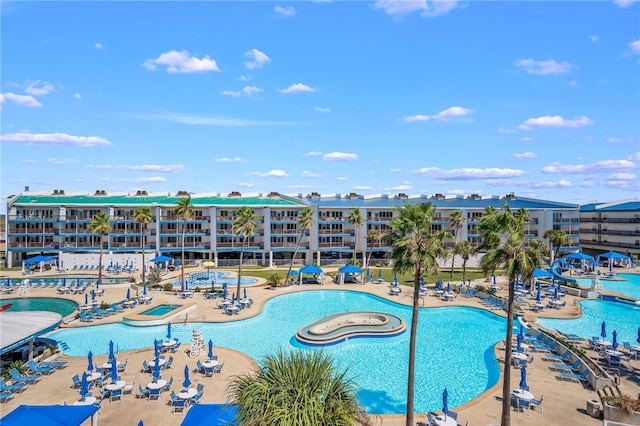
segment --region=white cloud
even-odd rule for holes
[[[99,50],[103,50],[107,48],[101,43],[97,42],[98,43],[94,43],[94,47]]]
[[[352,188],[354,191],[367,192],[373,191],[373,187],[370,186],[358,185]]]
[[[476,179],[509,178],[523,176],[527,174],[525,171],[517,169],[501,168],[459,168],[447,170],[443,170],[437,167],[424,167],[411,172],[415,174],[429,176],[440,179],[455,180]]]
[[[572,186],[571,182],[566,180],[548,181],[525,181],[519,180],[497,179],[490,179],[483,182],[486,184],[492,186],[502,186],[530,188],[567,188]]]
[[[529,142],[533,140],[533,138],[529,137],[523,137],[519,139],[519,141],[524,142]]]
[[[500,127],[498,130],[498,133],[505,134],[511,134],[516,133],[516,130],[507,128]]]
[[[156,176],[154,177],[130,178],[125,178],[121,179],[122,182],[126,182],[145,183],[159,183],[166,182],[166,178]]]
[[[540,117],[528,119],[517,128],[523,130],[531,130],[537,128],[555,127],[560,128],[577,128],[594,124],[592,120],[585,116],[580,116],[572,120],[565,119],[560,116],[542,116]]]
[[[605,181],[605,186],[618,189],[626,189],[636,191],[640,191],[640,182],[636,179],[631,180],[623,179],[616,179],[612,178]]]
[[[595,35],[590,35],[587,37],[589,41],[593,42],[597,42],[599,41],[599,37]]]
[[[513,158],[518,159],[532,159],[537,157],[537,155],[535,153],[531,152],[526,152],[522,153],[517,153],[513,154]]]
[[[236,186],[243,188],[254,188],[256,185],[254,183],[248,182],[240,182],[242,183],[237,183]]]
[[[144,172],[165,173],[171,173],[184,171],[185,167],[181,164],[171,165],[115,165],[104,164],[100,165],[91,165],[86,167],[92,168],[103,169],[113,169],[123,171],[140,171]]]
[[[302,83],[296,83],[291,85],[285,89],[278,89],[277,91],[284,94],[300,93],[305,92],[314,92],[317,90],[309,86]]]
[[[584,181],[579,185],[582,187],[586,187],[588,188],[596,186],[596,183],[592,181],[588,180],[589,181]]]
[[[62,159],[54,157],[52,157],[47,159],[48,162],[54,164],[63,164],[70,163],[78,161],[77,160],[69,158]]]
[[[245,87],[239,91],[234,91],[226,90],[221,92],[222,95],[225,95],[234,97],[238,97],[245,96],[250,97],[258,93],[263,92],[263,89],[259,88],[255,86],[247,86]]]
[[[306,178],[321,178],[323,175],[319,173],[315,173],[308,171],[304,171],[301,173],[301,177]]]
[[[422,122],[427,121],[431,119],[439,121],[449,121],[453,119],[462,117],[470,114],[475,112],[471,109],[458,106],[453,106],[436,114],[428,115],[420,114],[408,116],[399,120],[407,123],[416,122]]]
[[[148,59],[142,64],[147,70],[155,71],[157,66],[166,66],[167,73],[188,73],[214,71],[219,71],[216,61],[212,59],[207,55],[202,58],[192,57],[187,50],[179,51],[173,50],[161,54],[157,59]]]
[[[250,77],[248,76],[242,75],[238,77],[237,80],[244,81],[245,81],[245,82],[250,80]]]
[[[328,113],[330,112],[330,108],[326,107],[316,107],[315,106],[314,111],[322,113]]]
[[[640,39],[633,41],[629,44],[629,45],[631,49],[631,52],[636,54],[640,54]]]
[[[629,7],[630,6],[639,0],[614,0],[614,3],[618,5],[621,8]]]
[[[632,141],[632,139],[628,138],[624,139],[620,138],[611,137],[607,139],[608,144],[609,143],[617,144],[620,143],[631,143]]]
[[[37,161],[32,159],[26,159],[22,161],[25,163],[30,164],[37,164]]]
[[[93,136],[79,136],[62,133],[37,134],[27,133],[11,133],[0,135],[0,140],[7,142],[12,142],[29,144],[50,145],[66,145],[84,147],[92,147],[113,145],[111,142],[104,138]]]
[[[217,162],[243,162],[243,159],[239,157],[231,158],[225,157],[221,157],[214,160]]]
[[[576,87],[577,85],[577,81],[575,80],[570,80],[572,81],[568,81],[567,84],[568,85],[572,87]]]
[[[304,155],[307,156],[322,156],[323,154],[322,152],[312,151]]]
[[[80,93],[76,93],[72,96],[76,99],[81,99],[81,95]]]
[[[555,162],[543,167],[542,171],[545,173],[555,173],[576,174],[599,173],[612,172],[624,170],[633,170],[636,166],[633,162],[626,160],[603,160],[587,165],[572,165],[562,164],[558,162]]]
[[[388,170],[393,173],[400,172],[403,170],[399,168],[392,168]]]
[[[243,94],[239,91],[223,90],[224,91],[220,92],[222,95],[236,97],[241,97],[242,95]]]
[[[244,63],[245,67],[251,70],[262,68],[266,64],[270,62],[271,60],[267,55],[260,51],[256,49],[252,49],[244,53],[246,57],[250,59],[250,60]]]
[[[524,69],[528,74],[545,75],[554,75],[568,73],[576,66],[574,66],[565,61],[559,63],[551,59],[541,61],[537,61],[533,59],[518,59],[514,62],[515,67]]]
[[[277,6],[274,7],[274,12],[275,12],[283,16],[290,17],[295,15],[295,8],[291,6],[283,7],[277,5]]]
[[[610,179],[617,180],[635,180],[637,179],[637,175],[632,173],[626,173],[622,172],[624,173],[616,173],[611,176]]]
[[[352,161],[357,160],[359,159],[358,155],[354,153],[332,152],[333,153],[328,153],[323,155],[323,160],[328,161]]]
[[[640,152],[635,152],[637,153],[632,154],[627,157],[629,161],[640,161]]]
[[[300,122],[287,121],[267,121],[251,120],[231,118],[214,117],[195,115],[188,115],[173,113],[167,113],[165,114],[131,114],[132,117],[145,120],[156,121],[166,121],[189,125],[220,126],[238,127],[253,126],[294,126],[304,124]]]
[[[38,80],[37,81],[27,82],[27,86],[25,89],[25,93],[34,96],[39,96],[48,94],[54,90],[54,86],[47,82]]]
[[[339,181],[346,181],[350,180],[346,177],[344,177],[340,176],[342,177],[337,177],[336,180]]]
[[[403,185],[398,185],[393,187],[387,188],[385,188],[385,191],[408,191],[413,189],[413,187],[411,185],[407,184],[401,184]]]
[[[255,172],[250,173],[250,175],[255,176],[257,176],[263,178],[286,178],[290,176],[284,171],[278,169],[274,169],[269,171],[265,173]]]
[[[18,105],[28,107],[40,107],[43,105],[37,100],[29,95],[22,95],[16,94],[9,92],[0,94],[0,106],[4,105],[8,100]]]
[[[379,0],[374,3],[374,8],[378,10],[383,10],[387,15],[391,16],[396,20],[415,12],[420,12],[420,16],[425,17],[434,17],[446,14],[459,6],[458,0]]]

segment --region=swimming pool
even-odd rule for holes
[[[606,328],[609,339],[615,329],[617,333],[618,342],[635,342],[638,336],[637,331],[640,324],[640,305],[631,303],[602,300],[584,300],[579,302],[582,309],[582,317],[574,319],[560,319],[540,318],[536,321],[544,327],[551,330],[557,329],[565,333],[571,333],[579,335],[586,338],[590,338],[596,336],[600,336],[600,329],[602,321],[606,321]]]
[[[210,287],[213,283],[216,288],[222,288],[222,284],[233,285],[237,285],[237,277],[232,277],[229,271],[211,271],[209,272],[199,272],[191,274],[191,279],[186,281],[188,288],[199,287]],[[241,279],[241,286],[250,286],[257,283],[259,279],[252,277],[247,277],[243,276]],[[169,281],[175,287],[181,287],[180,279]]]
[[[604,289],[621,293],[628,297],[640,300],[640,274],[618,274],[616,275],[624,280],[610,280],[601,277],[600,281]],[[581,287],[590,288],[592,284],[591,278],[576,278],[577,282]]]
[[[24,279],[29,280],[30,285],[34,286],[55,285],[61,285],[66,282],[67,285],[76,284],[80,279],[83,283],[89,281],[97,281],[99,275],[77,274],[58,274],[60,275],[44,276],[39,276],[35,278],[31,276],[27,276],[20,278],[7,278],[2,280],[3,285],[4,284],[8,283],[13,286],[17,286],[21,284]],[[129,277],[108,277],[102,276],[102,284],[116,284],[129,282]]]
[[[161,316],[166,314],[182,306],[182,305],[165,304],[161,304],[150,309],[142,312],[137,315],[157,316]]]
[[[480,309],[461,307],[420,308],[416,359],[415,398],[416,412],[441,409],[443,388],[448,388],[450,408],[475,398],[498,381],[500,371],[495,359],[493,346],[504,337],[507,320],[491,312]],[[228,347],[243,352],[258,362],[262,361],[265,355],[275,353],[278,349],[309,348],[296,341],[295,334],[299,329],[325,316],[346,311],[377,311],[395,315],[410,323],[411,308],[365,293],[337,290],[315,290],[281,295],[267,301],[261,314],[245,320],[223,323],[202,323],[172,324],[172,335],[184,342],[190,342],[193,329],[199,329],[206,341],[211,338],[216,346]],[[404,413],[406,408],[406,396],[409,332],[398,336],[382,339],[359,338],[323,348],[343,367],[349,367],[348,376],[354,378],[360,388],[358,398],[368,412],[380,414]],[[86,356],[90,349],[96,355],[107,354],[109,340],[113,339],[120,351],[151,347],[154,339],[163,338],[167,326],[131,327],[121,324],[107,324],[96,326],[64,329],[47,336],[66,344],[70,348],[64,353],[75,356]]]
[[[62,315],[63,318],[77,310],[78,304],[72,300],[57,298],[33,297],[25,297],[23,298],[0,298],[0,305],[11,304],[12,306],[6,310],[6,312],[17,311],[47,311],[56,312]]]

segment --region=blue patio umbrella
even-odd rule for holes
[[[112,340],[110,340],[109,345],[109,362],[110,362],[115,359],[114,352],[114,345]]]
[[[131,298],[130,295],[130,288],[128,288],[127,291],[126,295],[126,299],[129,300]]]
[[[191,384],[191,382],[189,378],[189,370],[188,366],[185,366],[184,372],[185,378],[183,385],[185,389],[189,388],[189,387]]]
[[[208,342],[208,356],[210,360],[213,358],[213,343],[211,339]]]
[[[227,290],[226,286],[224,286],[223,291],[223,299],[226,299],[227,297]]]
[[[145,281],[143,288],[143,295],[147,295],[147,285]]]
[[[171,322],[168,322],[167,327],[167,336],[166,336],[168,340],[171,340]]]
[[[231,304],[233,305],[235,302],[235,292],[232,293]]]
[[[96,289],[100,289],[99,288],[100,283],[99,280],[96,280],[96,284],[95,285]]]
[[[144,426],[143,422],[141,419],[138,424],[138,426]]]
[[[396,271],[394,271],[394,284],[396,284],[397,286],[398,282]]]
[[[601,331],[600,335],[603,339],[607,337],[606,328],[606,324],[604,320],[601,325]]]
[[[80,391],[81,401],[84,401],[87,394],[89,393],[87,376],[86,372],[83,372],[81,383]]]
[[[640,326],[638,329],[638,336],[636,340],[639,344],[640,342]]]
[[[447,291],[449,294],[451,290],[450,289],[450,282],[448,282],[447,285]]]
[[[95,290],[92,289],[91,292],[92,302],[95,302],[96,301],[96,297]]]
[[[155,383],[158,379],[160,379],[160,360],[159,356],[156,356],[155,359],[153,370],[153,380],[151,380]]]
[[[88,295],[89,294],[85,293],[85,299],[84,304],[87,305],[88,303]]]
[[[159,344],[157,340],[158,339],[154,339],[154,355],[156,359],[159,358]]]
[[[522,324],[520,324],[519,333],[520,336],[523,337],[524,337],[524,328]]]
[[[612,345],[615,350],[618,346],[617,337],[617,332],[615,329],[612,334]]]
[[[517,334],[516,339],[517,342],[516,347],[516,351],[518,352],[522,352],[522,347],[521,345],[523,336],[521,335],[523,334]]]
[[[558,299],[558,286],[556,286],[558,285],[554,286],[554,299]]]
[[[244,290],[244,299],[247,299],[247,290],[246,288],[242,289]]]
[[[439,289],[441,288],[441,280],[437,280],[436,283],[436,288]]]
[[[493,275],[493,284],[496,285],[497,279],[496,281],[496,277],[497,276]]]
[[[445,417],[448,413],[448,393],[446,387],[443,392],[442,399],[443,397],[443,405],[442,410],[445,415]]]
[[[91,351],[90,350],[87,357],[88,359],[88,364],[87,369],[88,371],[92,371],[94,370],[93,359],[93,355]]]
[[[540,282],[537,282],[537,291],[536,298],[537,302],[540,302],[541,300],[541,286]]]
[[[111,383],[116,383],[118,378],[117,371],[117,361],[115,357],[114,358],[111,363]]]
[[[520,389],[526,390],[528,387],[527,383],[526,382],[526,374],[527,374],[525,365],[524,367],[523,365],[521,368],[521,379],[519,385]]]

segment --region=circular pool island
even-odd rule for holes
[[[379,312],[365,311],[355,311],[330,315],[300,329],[296,334],[296,339],[300,342],[309,345],[319,346],[326,345],[333,345],[352,338],[365,337],[387,337],[399,335],[406,330],[406,325],[405,321],[394,315]]]

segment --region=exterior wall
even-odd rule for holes
[[[631,203],[623,201],[618,203],[619,209],[615,203],[601,204],[592,209],[588,209],[580,212],[580,244],[588,253],[597,254],[610,251],[616,251],[623,254],[633,255],[637,260],[640,256],[640,208],[634,208],[638,203]]]

